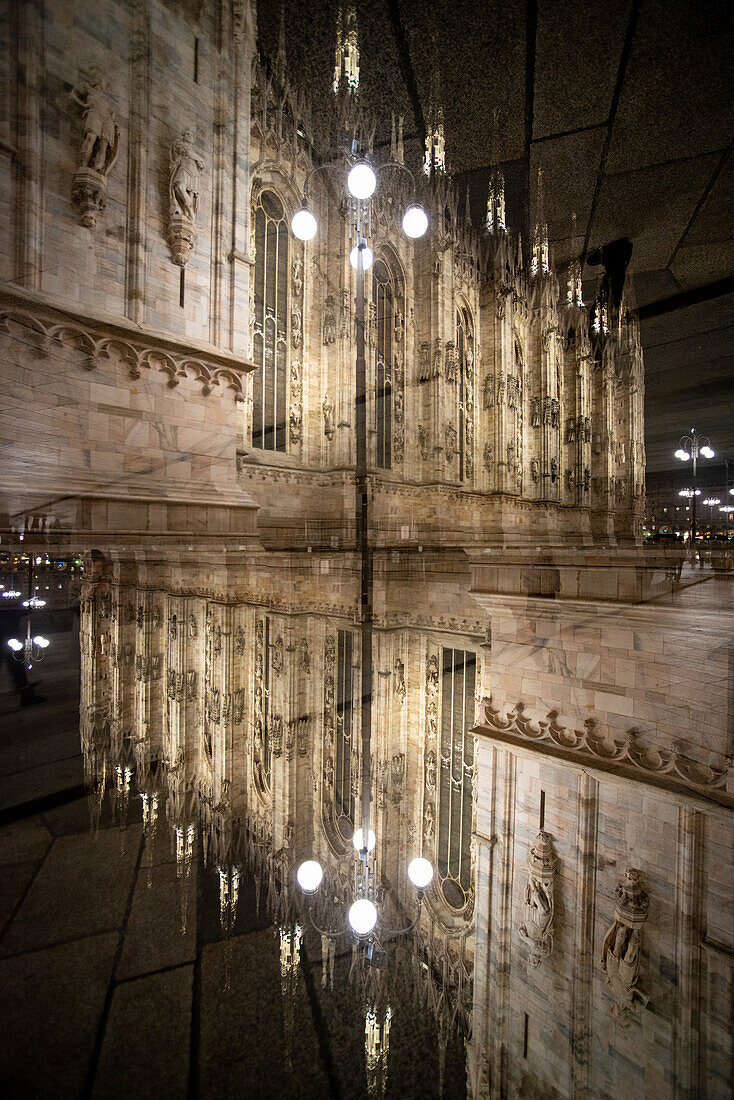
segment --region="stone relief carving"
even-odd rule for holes
[[[429,444],[428,429],[422,424],[418,424],[418,441],[422,460],[426,461],[429,457]]]
[[[193,131],[187,128],[170,146],[168,242],[174,263],[181,267],[185,266],[196,245],[197,233],[196,224],[199,206],[201,176],[206,170],[205,162],[195,151],[193,146],[194,136]]]
[[[524,918],[518,929],[520,937],[530,948],[530,962],[533,967],[538,967],[542,959],[550,956],[553,946],[554,907],[554,882],[557,860],[550,835],[541,829],[538,833],[528,855],[528,878],[525,891]]]
[[[333,404],[327,392],[324,397],[322,408],[324,423],[324,433],[327,439],[332,440],[335,433],[334,418],[335,412]]]
[[[72,199],[79,208],[81,224],[89,228],[95,228],[97,216],[106,207],[107,178],[117,159],[119,150],[120,129],[115,120],[114,112],[106,94],[111,84],[98,67],[93,66],[86,70],[80,70],[81,82],[70,93],[71,100],[82,110],[82,128],[79,164],[72,183]]]
[[[426,736],[428,740],[435,740],[438,728],[438,703],[439,681],[439,663],[437,654],[428,653],[427,657],[426,668]]]
[[[537,484],[540,478],[540,464],[538,458],[532,458],[530,464],[530,472],[532,481]]]
[[[557,480],[559,475],[559,467],[558,460],[553,456],[550,461],[550,479],[553,485]]]
[[[323,343],[328,346],[335,343],[336,339],[336,324],[335,301],[333,295],[328,295],[325,300],[323,326]]]
[[[300,305],[294,301],[291,308],[291,344],[294,349],[300,349],[302,342],[302,311]]]
[[[404,703],[406,694],[405,675],[405,670],[403,661],[397,658],[394,665],[395,681],[395,693],[398,698],[400,705]]]
[[[303,261],[298,257],[293,260],[292,267],[292,283],[293,293],[296,298],[300,298],[303,287]]]
[[[458,376],[458,356],[456,347],[454,341],[447,341],[445,351],[445,378],[448,383],[456,383]]]
[[[566,471],[566,484],[569,491],[573,493],[576,483],[576,477],[574,469],[571,468]]]
[[[278,676],[282,673],[284,665],[284,644],[282,636],[278,636],[272,646],[271,667],[274,675]]]
[[[429,794],[434,794],[436,789],[437,773],[437,758],[435,750],[431,749],[426,753],[425,770],[425,781],[426,789]]]
[[[300,641],[300,670],[306,675],[310,675],[311,671],[311,664],[310,653],[307,639],[303,636]]]
[[[629,1024],[629,1014],[637,1003],[647,1006],[649,997],[637,988],[640,969],[641,931],[648,914],[649,898],[643,886],[640,871],[629,867],[616,888],[615,918],[605,935],[602,947],[601,965],[615,1000],[612,1012],[626,1028]]]
[[[541,401],[539,397],[533,397],[531,404],[531,427],[535,428],[540,427],[541,421]]]
[[[435,812],[433,802],[428,802],[425,807],[424,813],[423,832],[424,839],[427,843],[433,839],[435,828]]]
[[[291,361],[290,380],[289,436],[290,442],[295,445],[302,441],[303,422],[301,364],[299,360]]]
[[[391,761],[391,766],[390,773],[391,777],[392,799],[393,804],[397,805],[401,802],[403,795],[403,787],[405,776],[405,753],[394,754]]]
[[[445,429],[445,448],[446,458],[449,463],[452,462],[456,453],[457,443],[457,433],[454,425],[448,424]]]
[[[483,451],[483,459],[485,468],[488,473],[492,472],[494,465],[494,445],[490,442],[486,442]]]

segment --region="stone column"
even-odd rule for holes
[[[702,854],[704,815],[683,804],[678,810],[678,837],[676,879],[675,912],[676,926],[675,930],[677,995],[673,1020],[673,1095],[676,1100],[694,1100],[699,1094],[699,1004],[701,956],[703,883],[702,876]]]
[[[598,782],[585,772],[579,775],[577,789],[578,805],[576,851],[576,880],[577,884],[573,957],[571,1019],[571,1077],[574,1100],[581,1100],[589,1096],[589,1078],[591,1055],[591,1020],[594,955],[594,914],[595,910],[598,796]]]
[[[28,290],[42,289],[43,219],[43,138],[42,117],[45,45],[43,0],[23,0],[17,7],[17,64],[18,84],[16,226],[16,282]]]

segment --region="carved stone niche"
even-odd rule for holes
[[[538,967],[542,959],[549,957],[553,947],[554,917],[554,880],[557,864],[557,858],[550,835],[541,829],[530,849],[527,862],[528,876],[525,892],[524,917],[518,928],[519,936],[530,948],[530,962],[533,967]]]
[[[603,940],[601,965],[614,998],[614,1002],[611,1011],[623,1027],[629,1026],[629,1015],[637,1003],[647,1006],[649,997],[637,988],[640,968],[641,942],[642,927],[648,917],[649,897],[644,889],[640,870],[628,868],[616,889],[615,918]]]

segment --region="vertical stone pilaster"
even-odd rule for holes
[[[18,87],[16,205],[15,278],[19,285],[30,290],[42,290],[43,218],[43,142],[42,109],[45,62],[44,7],[43,0],[25,0],[17,6],[17,63]]]
[[[585,1100],[589,1095],[589,1084],[591,1053],[591,1028],[594,949],[594,925],[598,816],[598,782],[585,772],[578,776],[578,803],[576,857],[576,879],[577,885],[573,959],[571,1018],[571,1080],[574,1100]]]
[[[127,208],[125,278],[125,314],[134,322],[140,324],[145,320],[147,211],[148,155],[150,111],[150,32],[148,0],[133,0],[130,34],[130,93],[128,153]]]
[[[675,909],[675,930],[677,993],[673,1023],[673,1095],[676,1100],[692,1100],[699,1095],[699,999],[702,931],[701,908],[703,896],[702,859],[704,815],[688,806],[680,806],[678,810],[678,832]]]
[[[492,973],[494,990],[489,1002],[488,1021],[488,1045],[491,1095],[503,1098],[507,1096],[508,1084],[510,1025],[510,980],[512,945],[512,903],[514,868],[514,845],[517,768],[517,757],[511,752],[497,750],[498,762],[498,803],[496,835],[498,839],[490,904],[493,917],[493,926],[490,936],[490,966]]]

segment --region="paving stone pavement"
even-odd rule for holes
[[[231,939],[224,940],[219,924],[218,878],[198,857],[185,890],[186,933],[182,934],[182,889],[164,825],[146,851],[137,800],[131,802],[125,829],[121,830],[106,802],[97,834],[91,831],[87,799],[78,795],[83,782],[78,726],[78,654],[73,633],[53,635],[40,689],[47,701],[21,711],[6,679],[0,679],[0,810],[5,811],[0,831],[0,1001],[3,1005],[3,1040],[0,1044],[0,1091],[8,1098],[115,1097],[227,1100],[291,1097],[366,1097],[363,1014],[347,981],[348,952],[337,960],[337,990],[321,987],[320,943],[315,933],[304,935],[298,981],[286,997],[281,985],[278,931],[257,908],[253,883],[243,878],[237,922]],[[387,1097],[438,1096],[438,1057],[435,1033],[418,1013],[394,1011]],[[448,1049],[444,1097],[465,1097],[463,1051]]]

